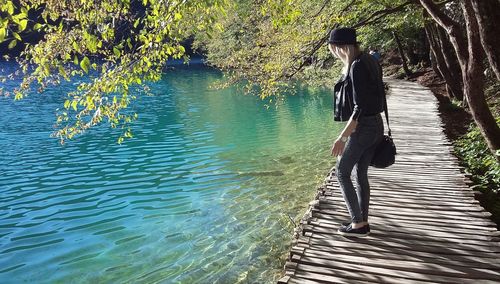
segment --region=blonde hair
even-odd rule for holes
[[[355,58],[360,52],[360,48],[358,44],[353,44],[341,45],[329,44],[329,49],[332,54],[343,62],[344,66],[342,70],[342,74],[346,75],[352,62],[353,62]]]

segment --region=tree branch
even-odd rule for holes
[[[311,50],[306,56],[302,56],[303,61],[302,59],[301,65],[294,69],[293,73],[287,74],[285,73],[278,78],[279,79],[285,77],[286,79],[290,79],[301,70],[308,62],[317,51],[318,50],[324,45],[327,40],[329,36],[330,31],[327,31],[326,35],[325,35],[316,42]],[[341,10],[339,14],[341,15],[345,13],[354,3],[357,0],[353,0],[348,4]],[[298,58],[294,57],[292,61],[296,61]],[[335,23],[334,28],[335,28],[339,25]]]
[[[433,19],[449,33],[451,33],[453,29],[457,29],[459,28],[457,23],[455,22],[447,15],[442,11],[440,9],[439,5],[433,2],[433,0],[419,0],[420,3]]]
[[[375,12],[365,19],[352,26],[352,27],[357,28],[362,26],[371,24],[375,23],[387,15],[395,13],[400,11],[409,4],[413,4],[415,0],[409,0],[409,1],[398,6],[381,10]],[[329,30],[323,37],[313,44],[313,48],[304,56],[302,56],[302,62],[298,67],[294,68],[293,72],[286,74],[286,73],[281,76],[287,79],[291,78],[305,67],[314,54],[325,44],[329,36]],[[341,16],[344,13],[354,4],[356,0],[352,0],[349,4],[345,6],[343,10],[340,13]],[[335,24],[333,28],[337,27],[339,24]],[[295,60],[298,58],[294,58],[294,62]]]
[[[374,12],[374,13],[365,19],[359,22],[352,26],[353,28],[357,28],[363,26],[375,23],[379,20],[388,15],[391,14],[401,11],[405,7],[408,5],[413,4],[413,1],[409,1],[407,2],[402,4],[396,7],[390,8],[385,9]]]
[[[314,18],[318,16],[324,9],[328,3],[330,3],[331,0],[326,0],[323,4],[319,11],[314,15],[312,17]]]
[[[441,11],[440,7],[431,0],[419,0],[420,3],[431,17],[442,27],[444,28],[450,37],[450,41],[451,41],[457,54],[457,57],[461,65],[466,66],[468,58],[468,50],[467,52],[468,45],[467,38],[461,33],[460,26],[457,22],[454,21],[442,11]]]

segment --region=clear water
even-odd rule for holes
[[[54,109],[59,107],[66,90],[62,87],[16,102],[9,98],[0,98],[0,208],[0,283],[87,283],[93,281],[97,283],[273,283],[280,277],[292,237],[293,226],[288,216],[296,220],[301,217],[333,162],[329,155],[329,146],[341,126],[333,124],[331,96],[328,91],[311,94],[306,88],[277,108],[266,109],[259,98],[244,95],[233,89],[218,91],[208,89],[209,84],[222,77],[219,72],[203,67],[197,66],[167,72],[162,81],[153,86],[159,95],[139,99],[133,108],[141,115],[133,128],[135,138],[119,146],[116,142],[117,136],[104,127],[96,129],[63,146],[49,136],[54,122]]]

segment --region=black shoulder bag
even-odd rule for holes
[[[388,128],[388,135],[384,135],[382,141],[378,145],[376,149],[370,165],[379,168],[385,168],[390,166],[394,164],[395,162],[396,148],[391,135],[391,130],[389,124],[389,118],[387,105],[387,101],[385,93],[385,90],[382,90],[384,99],[384,110]]]

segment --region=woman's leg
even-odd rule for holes
[[[356,165],[355,169],[356,185],[357,190],[356,191],[363,222],[368,222],[368,218],[370,195],[370,187],[368,177],[368,171],[370,163],[374,154],[375,147],[373,146],[364,152],[359,161]]]
[[[375,153],[377,147],[383,136],[384,128],[382,119],[379,116],[375,121],[375,125],[371,126],[372,137],[374,144],[367,149],[365,151],[356,165],[355,170],[357,194],[360,210],[361,208],[362,218],[363,222],[368,222],[369,211],[370,193],[370,187],[368,177],[368,170],[372,159]]]
[[[358,196],[351,179],[352,170],[360,159],[364,151],[363,147],[358,143],[355,138],[351,136],[346,145],[343,153],[339,160],[337,160],[336,167],[336,174],[341,190],[345,202],[353,223],[361,223],[363,220],[362,212],[359,204]]]
[[[352,133],[346,145],[343,153],[336,165],[336,173],[345,202],[353,223],[358,223],[367,222],[370,192],[367,174],[368,169],[376,147],[383,134],[383,122],[380,116],[364,119],[359,122],[355,132]],[[358,185],[358,190],[355,190],[351,178],[352,171],[356,165],[356,178]]]

